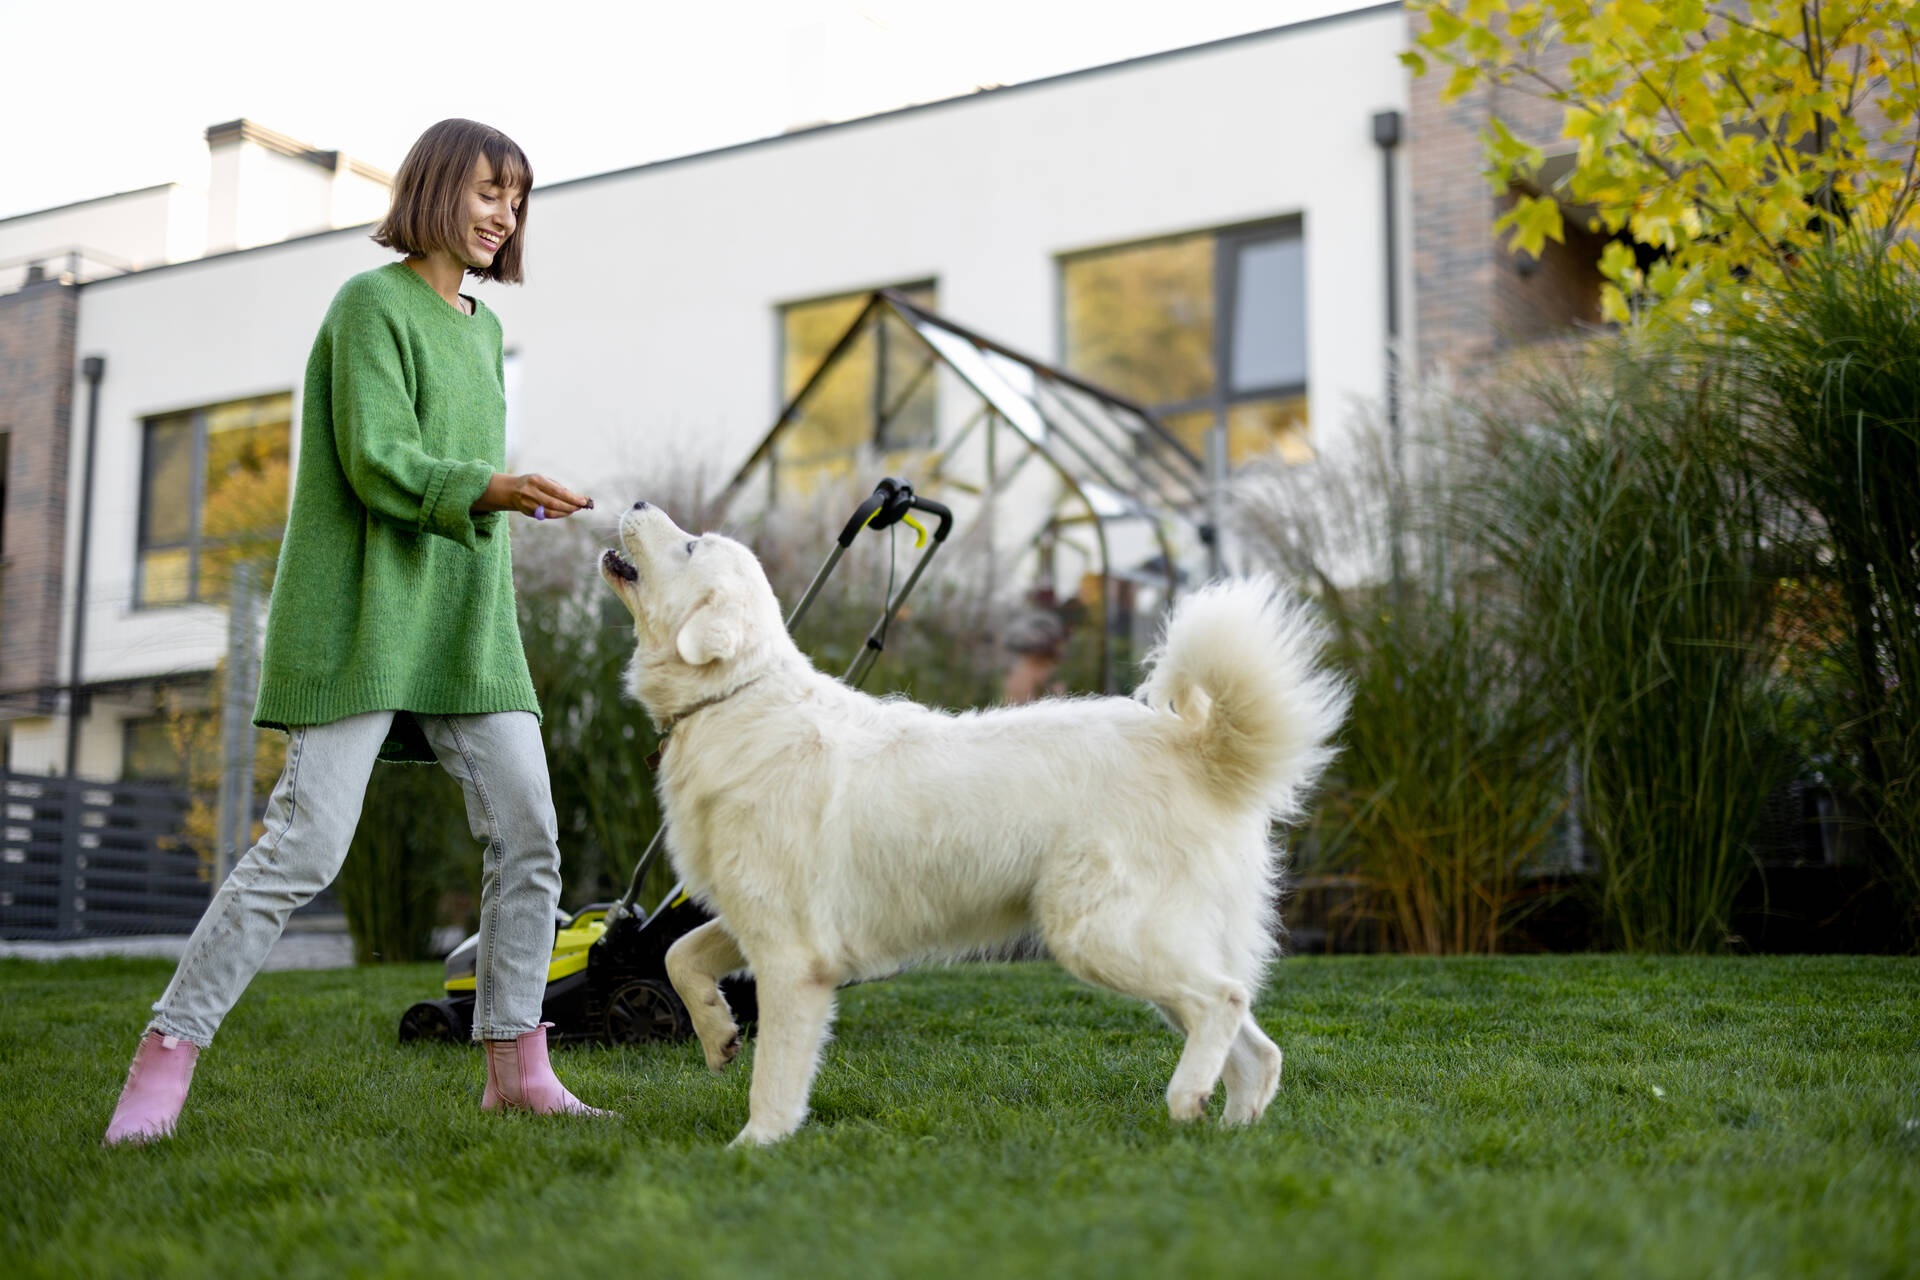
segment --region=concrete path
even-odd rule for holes
[[[349,967],[353,964],[352,943],[342,915],[295,918],[267,956],[262,971],[335,969]],[[160,957],[177,961],[188,939],[186,935],[149,935],[50,942],[0,940],[0,956],[48,961],[99,956]]]

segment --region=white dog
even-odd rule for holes
[[[1283,1057],[1249,1013],[1276,944],[1274,818],[1296,817],[1346,711],[1345,687],[1317,665],[1319,639],[1301,608],[1280,602],[1266,580],[1221,582],[1179,603],[1137,698],[1074,698],[958,715],[864,695],[817,671],[788,638],[777,600],[752,552],[722,535],[692,536],[643,501],[620,518],[620,552],[603,554],[601,572],[635,617],[637,639],[629,689],[670,737],[659,770],[671,857],[688,890],[718,917],[675,943],[666,961],[712,1069],[721,1070],[740,1049],[739,1031],[716,983],[728,973],[750,967],[758,983],[760,1013],[747,1123],[736,1142],[772,1143],[800,1125],[839,984],[891,974],[912,961],[966,955],[1038,933],[1056,960],[1083,980],[1150,1001],[1187,1042],[1166,1093],[1174,1120],[1197,1119],[1224,1074],[1226,1124],[1256,1121],[1277,1090]]]

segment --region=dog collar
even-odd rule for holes
[[[762,677],[757,676],[725,692],[698,702],[663,721],[659,727],[659,737],[655,750],[646,757],[645,762],[650,769],[656,769],[668,742],[669,736],[675,727],[697,713],[727,700],[758,682]]]

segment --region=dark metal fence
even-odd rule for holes
[[[0,800],[4,805],[4,823],[0,825],[0,939],[63,939],[127,934],[191,932],[212,892],[202,855],[181,838],[183,820],[193,797],[184,789],[156,783],[103,782],[0,772]]]

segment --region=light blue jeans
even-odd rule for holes
[[[259,969],[292,913],[333,881],[348,851],[378,752],[395,713],[381,710],[291,731],[284,769],[269,801],[263,837],[242,857],[209,903],[154,1011],[149,1028],[205,1047]],[[560,888],[557,824],[539,723],[530,712],[417,717],[443,768],[462,784],[472,834],[484,843],[474,1039],[509,1039],[535,1029],[540,1019]]]

